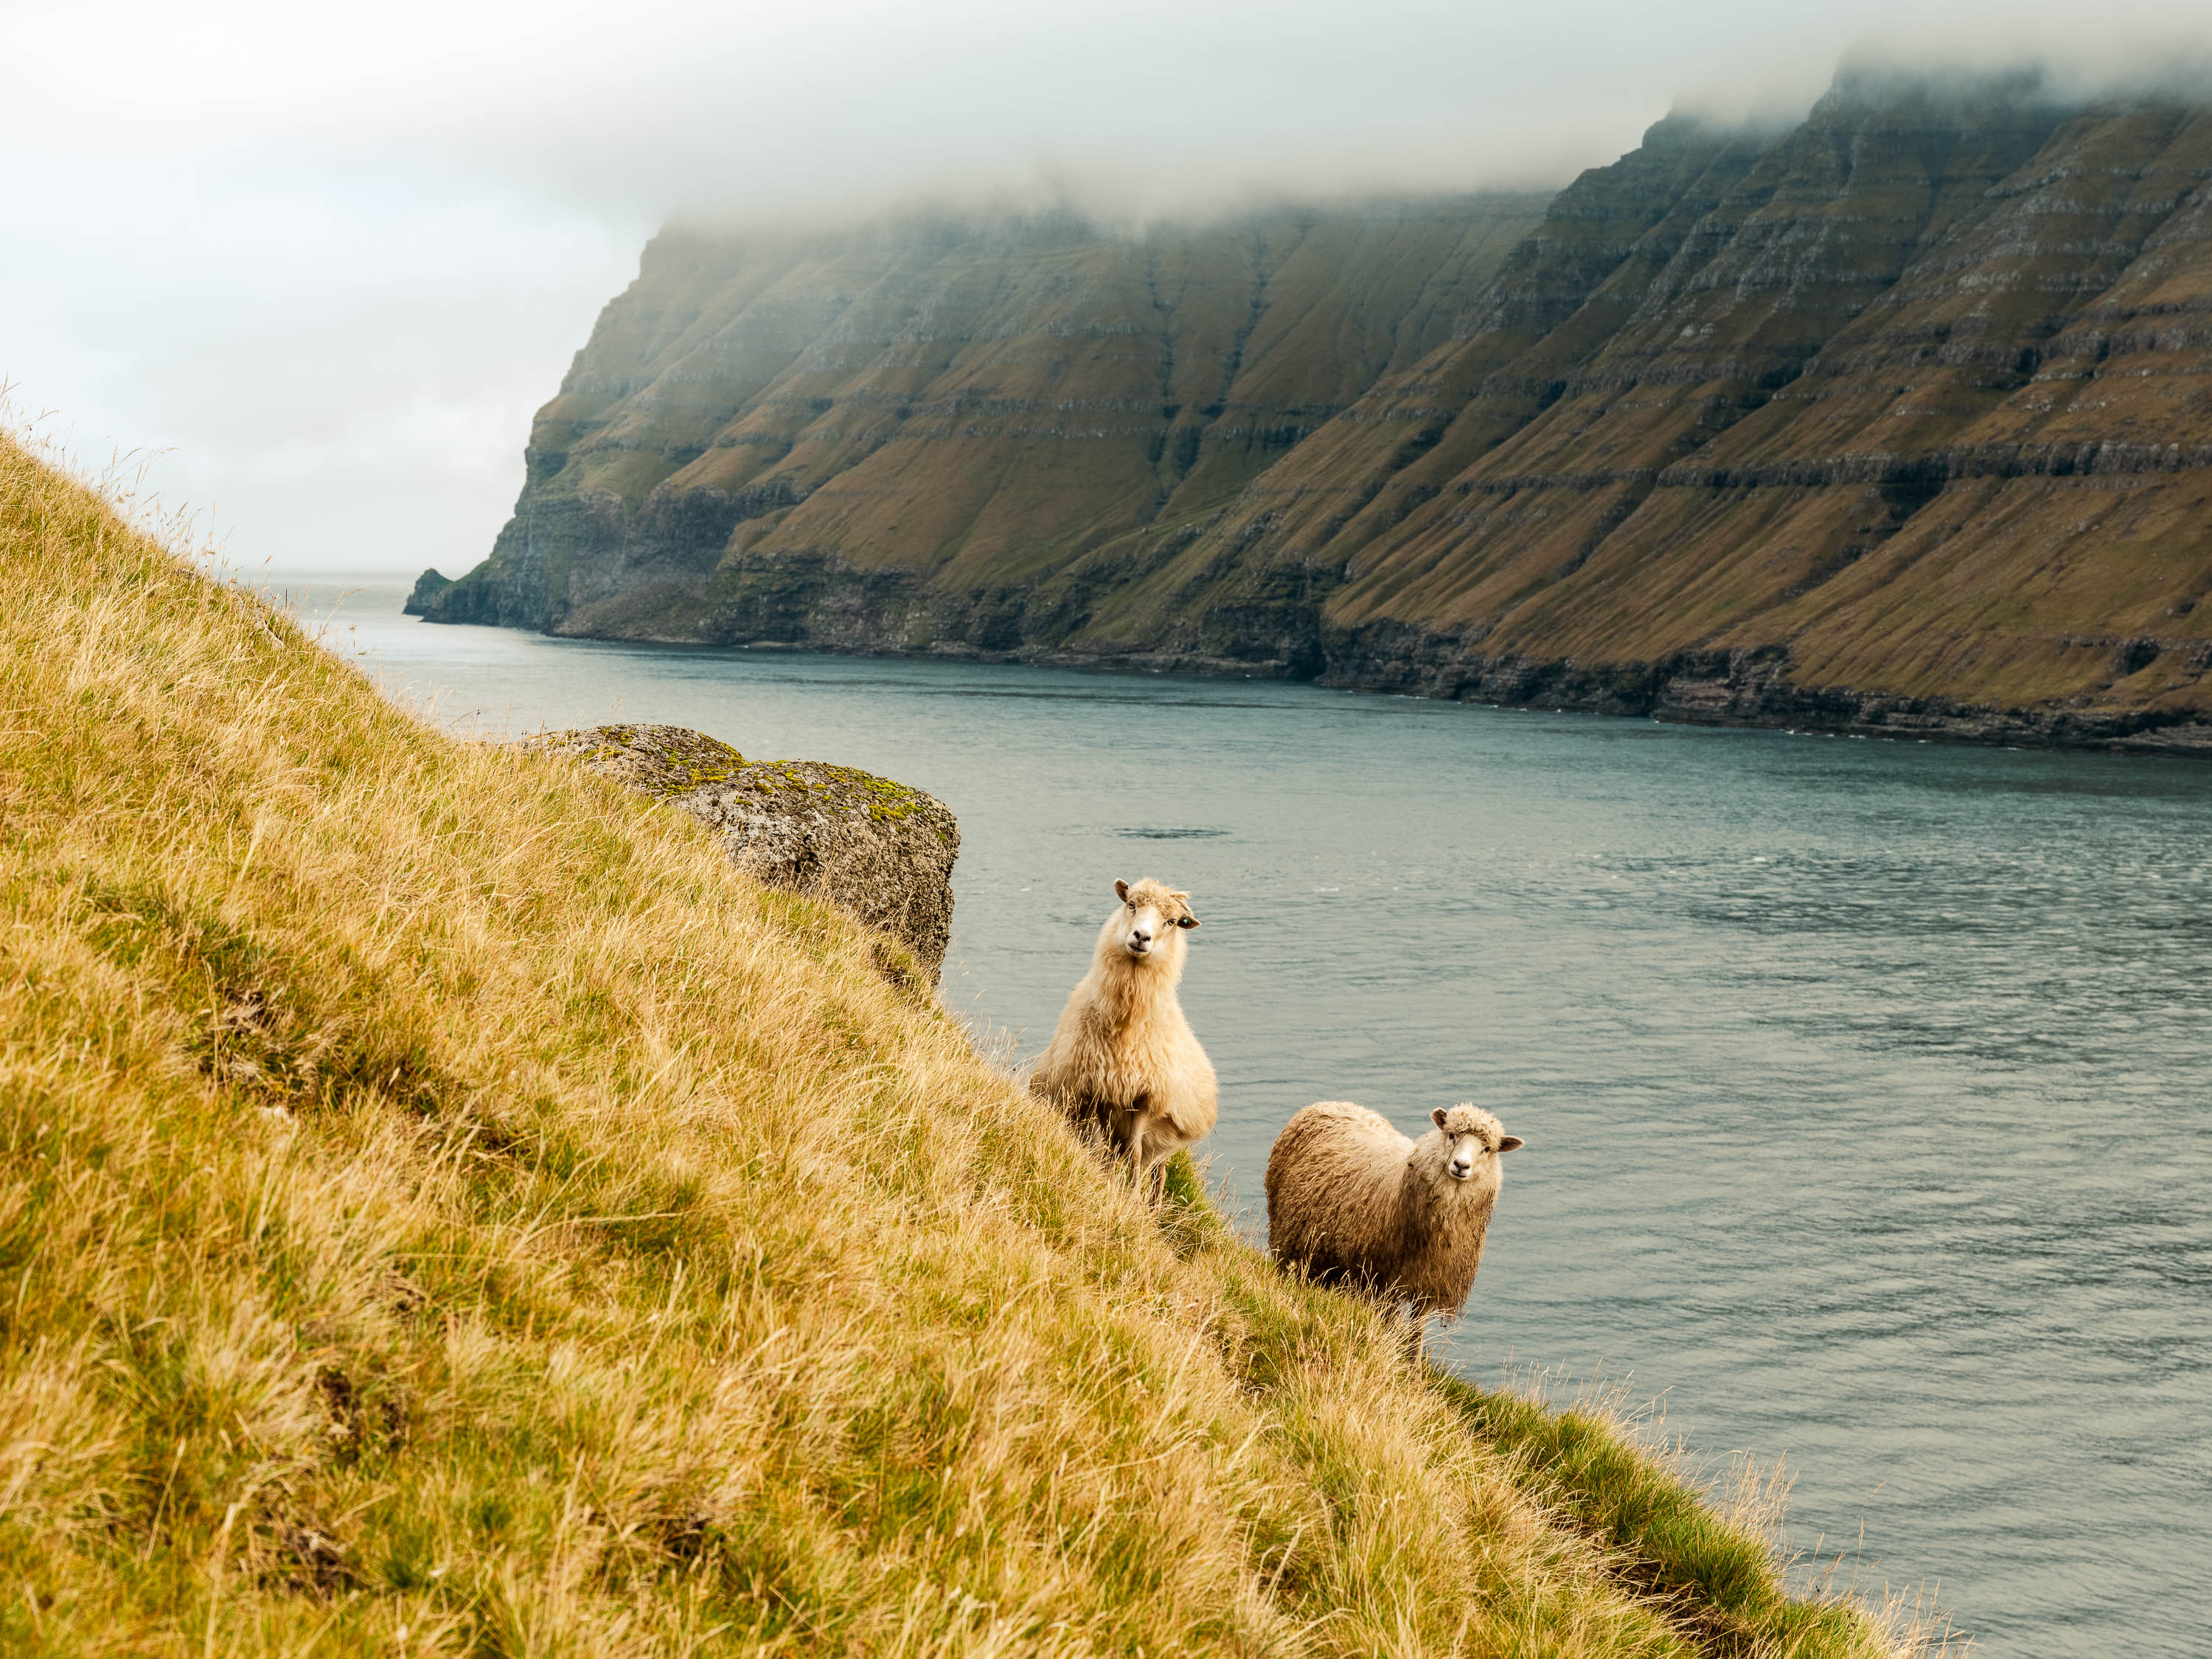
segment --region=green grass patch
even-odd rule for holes
[[[1768,1540],[1723,1516],[1655,1451],[1637,1443],[1611,1415],[1585,1408],[1555,1409],[1514,1394],[1488,1390],[1432,1366],[1430,1385],[1481,1438],[1521,1463],[1531,1490],[1614,1554],[1620,1576],[1656,1599],[1712,1653],[1732,1656],[1789,1656],[1790,1659],[1851,1659],[1892,1651],[1892,1638],[1865,1610],[1847,1601],[1793,1597],[1787,1590],[1783,1566]]]

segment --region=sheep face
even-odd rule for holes
[[[1439,1108],[1431,1113],[1431,1120],[1445,1138],[1444,1174],[1455,1182],[1471,1180],[1486,1168],[1486,1160],[1494,1159],[1524,1145],[1521,1138],[1504,1134],[1497,1117],[1470,1104],[1463,1103],[1447,1109]]]
[[[1108,924],[1120,952],[1133,961],[1165,960],[1180,955],[1181,933],[1200,925],[1188,907],[1188,895],[1147,877],[1133,884],[1118,879],[1115,887],[1122,908]]]

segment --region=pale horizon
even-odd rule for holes
[[[144,490],[247,571],[459,575],[483,558],[518,494],[531,416],[552,394],[603,306],[633,280],[642,245],[667,221],[849,220],[912,200],[1074,199],[1119,217],[1207,212],[1257,198],[1556,186],[1624,153],[1670,110],[1778,123],[1801,117],[1847,56],[1989,68],[2042,58],[2075,88],[2202,62],[2212,36],[2196,9],[2149,3],[2109,8],[2086,49],[2072,12],[2048,4],[1822,5],[1783,14],[1741,0],[1635,9],[1607,0],[1535,15],[1518,7],[1126,6],[1050,13],[984,0],[919,11],[855,0],[806,13],[670,1],[638,8],[403,5],[368,29],[267,4],[31,6],[0,25],[21,87],[0,127],[20,204],[1,269],[0,375],[13,416],[88,471],[143,472]]]

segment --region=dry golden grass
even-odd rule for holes
[[[427,730],[255,598],[213,583],[19,447],[0,447],[0,1650],[25,1654],[585,1653],[1667,1655],[1695,1651],[1695,1626],[1661,1616],[1609,1543],[1557,1507],[1522,1452],[1470,1432],[1462,1402],[1405,1364],[1397,1332],[1361,1304],[1282,1279],[1195,1205],[1152,1214],[940,1012],[883,984],[853,921],[742,878],[699,828],[552,758],[524,759]],[[1848,1647],[1881,1650],[1855,1614]]]

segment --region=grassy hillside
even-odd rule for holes
[[[1156,1216],[1103,1172],[935,1006],[887,988],[848,918],[759,888],[726,865],[705,830],[551,757],[518,761],[426,730],[257,599],[210,583],[19,449],[0,449],[0,1650],[11,1654],[551,1653],[1878,1655],[1891,1648],[1863,1613],[1784,1596],[1771,1556],[1613,1430],[1412,1370],[1392,1329],[1362,1304],[1285,1280],[1216,1222],[1193,1188]]]

